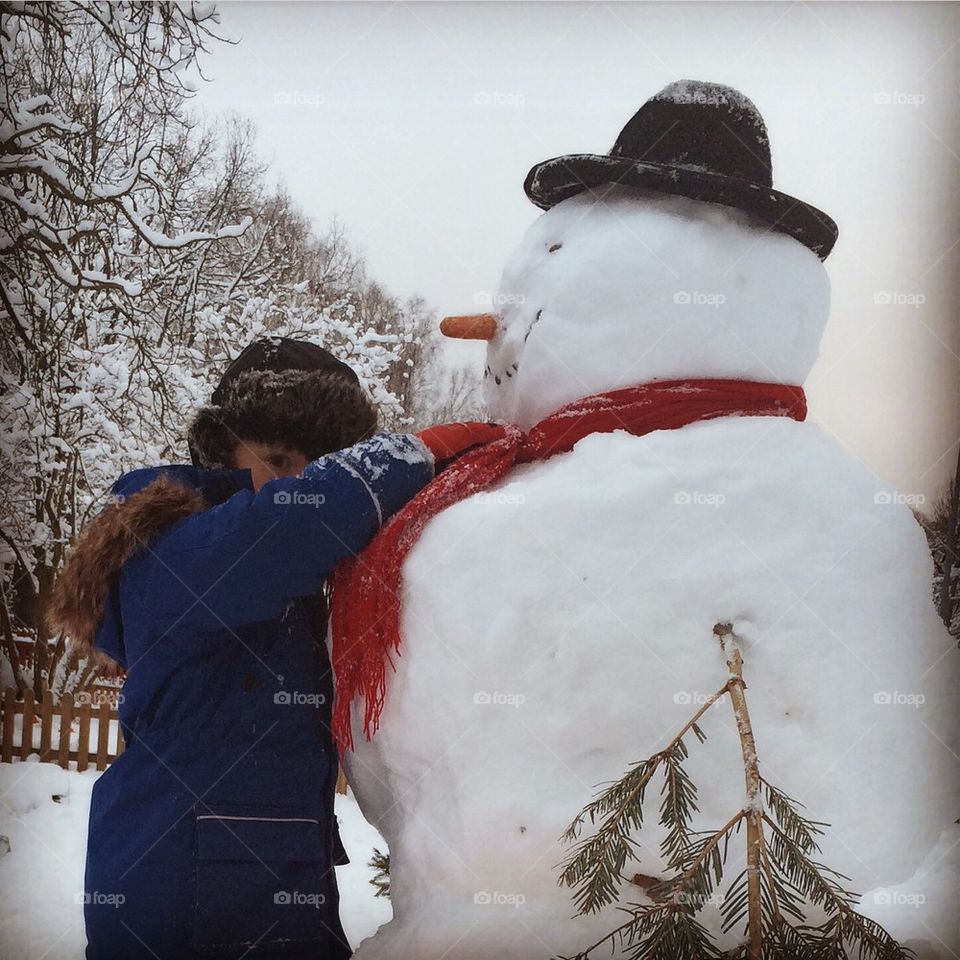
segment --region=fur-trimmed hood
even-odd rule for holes
[[[72,641],[74,650],[82,657],[94,657],[108,672],[125,663],[117,587],[123,565],[174,525],[188,516],[222,502],[239,490],[252,488],[249,472],[241,470],[203,470],[183,464],[136,470],[122,476],[111,488],[107,506],[85,526],[73,543],[70,553],[55,582],[47,615],[48,624],[55,631],[63,631]]]

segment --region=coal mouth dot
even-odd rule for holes
[[[493,377],[494,381],[497,386],[501,386],[503,383],[502,375],[512,379],[514,373],[519,371],[519,361],[513,361],[508,368],[504,368],[501,373],[495,375],[492,369],[489,365],[484,366],[483,379]],[[539,308],[524,338],[525,343],[533,327],[541,318],[543,310]]]
[[[486,378],[493,376],[495,383],[499,386],[503,382],[500,375],[494,375],[492,369],[487,365],[484,370],[483,377]],[[519,368],[519,362],[513,362],[509,368],[505,368],[502,372],[508,378],[512,378],[514,372],[518,372]]]

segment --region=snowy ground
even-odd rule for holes
[[[80,774],[31,757],[26,763],[0,764],[0,913],[0,957],[7,960],[76,960],[83,956],[85,942],[81,902],[88,811],[92,786],[100,774],[93,769]],[[336,869],[341,893],[341,914],[345,930],[354,947],[392,917],[389,899],[376,898],[368,881],[373,874],[367,863],[375,846],[384,851],[388,848],[375,829],[365,821],[351,794],[337,797],[336,806],[342,838],[352,863]]]
[[[0,764],[0,937],[0,956],[5,960],[74,960],[83,956],[84,942],[82,907],[76,900],[82,888],[87,818],[91,789],[99,774],[92,769],[80,774],[33,758],[23,763]],[[392,917],[389,899],[374,897],[369,881],[373,871],[366,865],[374,846],[387,850],[384,840],[363,817],[351,793],[337,797],[336,806],[342,838],[353,863],[337,869],[343,925],[354,948]],[[917,876],[927,876],[931,882],[921,883],[918,879],[880,894],[880,902],[890,906],[876,918],[891,925],[895,918],[888,912],[909,913],[921,889],[943,901],[937,908],[946,917],[955,914],[954,883],[960,860],[957,854],[960,843],[952,831],[947,831]],[[957,954],[942,944],[932,952],[914,941],[921,958],[956,958]],[[924,941],[930,932],[920,925],[904,934]]]

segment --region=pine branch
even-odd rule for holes
[[[761,781],[765,789],[767,806],[783,829],[805,853],[820,852],[820,849],[814,838],[823,834],[823,829],[829,825],[822,822],[808,820],[799,814],[797,808],[804,805],[774,787],[761,777]]]
[[[569,841],[577,837],[587,816],[593,824],[599,816],[608,815],[595,834],[578,842],[565,861],[557,884],[578,887],[573,897],[580,914],[595,912],[615,900],[623,877],[622,870],[635,843],[629,835],[642,827],[643,817],[642,807],[647,785],[664,758],[662,752],[637,765],[621,779],[588,805],[568,827],[561,839]]]
[[[601,945],[614,940],[636,947],[628,956],[633,960],[681,960],[721,956],[704,929],[694,918],[711,896],[722,875],[722,868],[726,853],[726,842],[746,816],[745,811],[740,811],[717,831],[702,833],[684,852],[684,870],[682,874],[651,887],[648,892],[654,904],[631,904],[629,908],[620,908],[631,914],[631,918],[576,956],[575,960],[583,960]],[[688,949],[693,952],[674,952]]]
[[[667,830],[660,847],[670,869],[679,869],[684,851],[690,846],[690,822],[693,813],[699,811],[696,801],[698,789],[683,768],[683,761],[687,759],[689,753],[681,739],[664,758],[664,783],[661,793],[660,824]]]
[[[631,835],[642,828],[646,789],[656,772],[663,770],[659,822],[665,831],[660,851],[674,875],[644,887],[652,902],[619,906],[630,918],[573,958],[584,960],[602,945],[619,943],[631,960],[845,960],[908,960],[914,953],[900,946],[881,926],[853,909],[859,897],[843,886],[849,878],[811,858],[821,852],[817,840],[829,824],[807,818],[800,812],[802,805],[762,778],[746,696],[742,656],[734,641],[727,651],[727,638],[735,638],[730,624],[716,624],[713,632],[720,642],[729,671],[728,682],[699,709],[663,750],[636,764],[581,811],[561,838],[577,844],[565,863],[558,883],[573,887],[579,914],[597,911],[617,898],[627,857],[638,844]],[[707,739],[698,722],[708,708],[728,694],[739,733],[747,802],[717,831],[694,831],[693,817],[698,811],[696,786],[683,767],[689,753],[682,738],[691,730],[702,744]],[[745,923],[745,939],[736,947],[721,954],[710,931],[697,918],[722,880],[730,840],[746,826],[746,866],[729,885],[720,912],[724,934]],[[827,915],[822,923],[812,926],[805,921],[811,905]],[[593,837],[579,839],[586,820],[600,824]]]
[[[390,897],[390,860],[389,853],[385,854],[377,848],[373,848],[373,855],[367,865],[375,871],[374,876],[368,881],[376,890],[375,897]]]
[[[679,854],[690,811],[696,811],[696,788],[682,770],[681,764],[688,754],[682,738],[691,730],[702,744],[706,738],[697,721],[726,693],[730,684],[726,684],[706,700],[662,751],[635,765],[618,781],[614,783],[586,806],[569,825],[560,838],[562,842],[575,843],[573,850],[563,862],[558,884],[576,887],[574,901],[580,914],[595,912],[616,899],[626,862],[636,844],[630,834],[643,826],[643,805],[647,785],[662,764],[672,771],[673,786],[665,785],[660,821],[670,830],[664,842],[675,854]],[[581,841],[580,835],[587,818],[593,825],[600,817],[606,817],[595,834]]]

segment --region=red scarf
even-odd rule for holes
[[[364,731],[368,740],[376,732],[385,697],[386,664],[400,648],[401,572],[406,557],[431,519],[444,509],[501,481],[514,464],[540,460],[569,450],[587,434],[624,430],[636,436],[724,416],[785,416],[802,422],[806,415],[806,401],[802,387],[752,381],[693,379],[655,382],[603,393],[569,403],[525,432],[511,424],[504,438],[471,450],[452,463],[385,524],[360,556],[344,561],[335,573],[331,624],[336,691],[333,718],[333,735],[342,753],[353,747],[350,717],[351,704],[358,695],[365,699]]]

